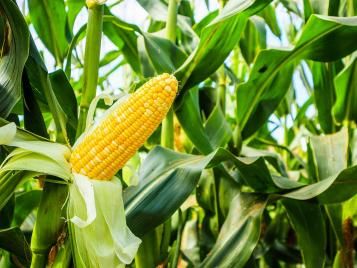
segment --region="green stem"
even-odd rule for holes
[[[217,101],[217,105],[220,105],[221,107],[222,112],[225,113],[226,99],[226,76],[224,70],[224,62],[221,67],[218,70],[218,84]],[[219,6],[220,4],[219,11],[221,13],[227,1],[228,0],[219,0]]]
[[[224,65],[223,65],[219,68],[218,73],[218,84],[217,101],[217,105],[220,105],[222,112],[225,113],[226,101],[226,76],[224,72]]]
[[[69,237],[67,237],[64,243],[65,244],[60,245],[58,252],[54,261],[54,262],[51,267],[54,268],[63,268],[70,267],[70,265],[72,257],[71,246],[71,242]]]
[[[172,149],[174,148],[174,113],[171,107],[162,123],[161,136],[161,146]],[[168,15],[166,27],[166,38],[174,43],[176,39],[177,10],[177,0],[169,0],[168,11]],[[167,258],[167,253],[170,242],[171,230],[171,217],[160,227],[163,231],[161,236],[160,245],[160,260]]]
[[[174,113],[172,108],[171,108],[162,123],[161,140],[161,145],[167,148],[173,149],[174,147]],[[176,37],[177,12],[177,1],[175,0],[169,0],[168,11],[168,15],[166,27],[166,35],[167,39],[175,43]]]
[[[347,3],[347,16],[352,16],[356,15],[353,13],[355,13],[354,11],[355,9],[354,4],[355,6],[355,1],[351,0],[348,0]]]
[[[68,187],[69,186],[46,182],[44,186],[35,224],[32,235],[31,242],[31,248],[33,255],[31,267],[41,268],[44,267],[47,262],[47,256],[52,246],[56,244],[57,240],[63,229],[65,212],[64,205],[67,198],[68,191]]]
[[[178,263],[180,252],[181,243],[182,239],[182,233],[184,225],[184,222],[182,213],[181,209],[178,210],[179,220],[179,224],[177,232],[177,242],[175,250],[174,256],[171,267],[178,267]]]
[[[239,69],[239,46],[236,46],[233,51],[232,64],[231,69],[232,67],[233,73],[237,76],[235,77],[239,77],[238,71]]]
[[[160,240],[158,236],[159,231],[158,228],[162,228],[162,226],[160,226],[146,234],[145,236],[141,237],[142,241],[142,242],[135,257],[135,267],[138,268],[147,268],[156,267],[159,261],[160,253]]]
[[[168,15],[166,27],[166,36],[170,41],[175,42],[176,38],[176,34],[177,16],[177,0],[169,0],[168,11]]]
[[[83,89],[80,106],[80,111],[79,122],[77,130],[77,138],[85,129],[85,125],[89,107],[91,102],[94,98],[96,94],[96,90],[98,81],[98,76],[100,56],[101,40],[102,33],[103,15],[104,10],[102,5],[94,5],[88,8],[88,23],[86,35],[86,40],[84,62],[84,74]]]
[[[172,108],[171,108],[162,123],[161,140],[161,145],[164,147],[172,149],[174,148],[174,113]]]
[[[217,225],[217,230],[215,230],[217,233],[218,234],[222,226],[224,221],[220,203],[221,202],[220,197],[219,188],[220,190],[220,182],[222,178],[218,169],[214,168],[213,170],[214,178],[214,188],[213,197],[215,202],[214,205],[215,212],[217,219],[218,227]]]
[[[39,254],[33,253],[32,255],[31,268],[36,268],[45,267],[47,263],[47,255],[45,254]]]

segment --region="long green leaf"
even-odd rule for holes
[[[7,203],[10,199],[14,192],[16,188],[20,183],[23,179],[25,171],[18,171],[14,172],[10,171],[8,172],[2,172],[0,175],[0,209],[2,209]]]
[[[321,208],[318,204],[310,203],[306,201],[300,201],[287,199],[282,201],[286,209],[291,222],[297,234],[298,242],[302,252],[304,263],[307,268],[315,268],[324,267],[325,260],[326,238],[326,233],[323,215],[322,216]]]
[[[261,226],[261,216],[266,204],[265,198],[258,195],[240,193],[232,200],[227,218],[217,238],[217,242],[209,254],[201,264],[200,267],[220,267],[224,268],[233,267],[243,267],[248,260],[254,249],[259,239]]]
[[[105,9],[106,16],[104,16],[103,21],[103,32],[123,53],[124,57],[136,74],[141,75],[141,71],[140,64],[137,41],[138,38],[135,32],[136,31],[140,33],[141,31],[137,26],[130,24],[124,22],[118,18],[112,15],[109,10]]]
[[[261,97],[255,111],[251,115],[245,127],[242,132],[242,137],[246,138],[250,136],[254,133],[261,127],[262,127],[269,117],[278,107],[284,98],[288,91],[292,80],[293,70],[294,65],[288,65],[275,76],[270,85],[267,86],[266,90]],[[267,57],[266,60],[274,60],[274,57]],[[240,105],[243,100],[239,100]],[[263,53],[259,55],[263,57]]]
[[[143,33],[143,36],[147,55],[150,61],[158,74],[165,72],[172,73],[184,62],[187,57],[184,52],[181,51],[175,44],[168,40],[163,38],[158,37],[154,35],[146,33]]]
[[[43,103],[47,105],[51,113],[55,123],[59,135],[61,140],[63,141],[67,139],[67,129],[66,131],[67,116],[64,112],[57,99],[52,87],[47,69],[38,51],[33,39],[31,37],[30,42],[30,54],[25,66],[31,86],[35,89],[37,89],[33,91],[39,93],[36,96],[38,101]]]
[[[29,10],[32,23],[38,35],[42,41],[49,50],[54,56],[56,60],[57,65],[60,65],[65,57],[68,44],[66,37],[65,31],[66,25],[66,14],[64,0],[53,0],[49,1],[43,0],[32,0],[28,1],[29,5]]]
[[[357,165],[343,170],[338,174],[327,178],[323,180],[316,183],[310,184],[301,188],[282,195],[282,196],[294,199],[301,200],[306,200],[318,196],[319,201],[324,204],[336,203],[344,201],[354,196],[357,192]]]
[[[333,83],[333,76],[331,68],[328,68],[326,64],[318,62],[314,62],[312,65],[312,71],[314,86],[314,98],[316,106],[318,113],[319,122],[322,129],[325,133],[332,133],[334,129],[334,123],[332,115],[332,107],[335,102],[335,89]]]
[[[263,193],[272,193],[279,198],[286,197],[294,199],[304,200],[313,198],[326,191],[326,196],[322,202],[329,203],[336,202],[335,197],[331,194],[334,187],[344,187],[350,189],[338,197],[337,202],[348,198],[356,193],[354,178],[356,178],[357,167],[344,170],[339,174],[323,181],[308,185],[304,185],[283,177],[271,176],[262,158],[238,158],[227,151],[223,149],[219,149],[205,156],[184,154],[165,149],[161,147],[157,147],[149,153],[149,154],[139,170],[139,185],[128,187],[124,192],[124,202],[126,209],[127,222],[129,227],[136,235],[141,236],[162,223],[176,211],[196,187],[201,173],[204,168],[215,167],[225,161],[232,161],[237,168],[244,176],[245,183],[251,187]]]
[[[20,229],[19,227],[10,227],[12,228],[4,229],[0,230],[0,248],[2,248],[12,253],[20,259],[21,263],[22,263],[28,267],[31,261],[31,252],[28,244],[23,233]]]
[[[21,226],[22,224],[25,220],[28,215],[37,207],[38,207],[42,193],[42,191],[38,190],[33,190],[29,191],[23,192],[16,194],[15,199],[16,205],[12,225],[17,226]]]
[[[67,0],[66,3],[68,10],[67,15],[69,27],[71,32],[73,32],[73,27],[77,16],[81,10],[81,9],[85,7],[85,0]]]
[[[183,90],[185,91],[192,87],[196,84],[204,80],[221,66],[229,54],[239,41],[242,32],[249,17],[266,6],[271,1],[255,0],[257,1],[247,0],[241,1],[235,0],[231,0],[222,11],[219,16],[214,19],[210,24],[203,28],[201,32],[199,45],[176,73],[178,80],[182,81]]]
[[[28,78],[26,69],[23,74],[23,89],[24,103],[23,107],[24,113],[24,125],[26,129],[32,132],[44,137],[49,138],[43,116],[41,112],[40,108],[36,99],[32,88]]]
[[[71,144],[73,145],[75,141],[75,138],[78,121],[78,117],[77,110],[78,109],[77,100],[74,91],[63,70],[59,69],[49,75],[53,91],[60,106],[64,113],[66,114],[67,120],[66,124],[67,134]]]
[[[344,129],[339,132],[330,135],[322,136],[312,136],[310,139],[311,145],[317,168],[319,181],[323,180],[340,172],[347,167],[348,147],[348,133],[347,129]]]
[[[332,61],[348,55],[357,48],[357,17],[343,18],[332,17],[317,15],[312,15],[303,30],[294,48],[286,50],[269,50],[261,52],[256,61],[253,68],[248,81],[237,88],[237,116],[240,127],[244,130],[248,121],[257,108],[264,93],[269,90],[269,86],[277,74],[283,70],[288,65],[297,60],[304,59],[309,59],[319,61]],[[344,42],[339,42],[339,40],[347,40]],[[333,50],[329,49],[333,46]]]
[[[0,116],[6,118],[21,96],[21,84],[22,74],[29,51],[29,33],[26,22],[16,4],[10,0],[5,0],[0,2],[1,13],[3,13],[2,21],[3,19],[5,28],[3,29],[6,38],[1,50],[0,69]],[[6,26],[5,20],[9,24]]]
[[[182,104],[175,112],[178,119],[186,134],[199,151],[204,154],[208,154],[214,150],[207,135],[206,134],[200,114],[198,100],[198,91],[195,89],[186,93],[183,97]]]
[[[357,59],[355,56],[350,64],[334,79],[334,83],[336,90],[336,101],[333,107],[333,113],[335,118],[338,122],[342,122],[344,120],[352,120],[357,122],[357,63]]]

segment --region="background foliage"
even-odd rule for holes
[[[129,1],[108,1],[104,7],[102,52],[100,57],[97,93],[118,94],[122,92],[131,92],[150,77],[165,72],[173,73],[180,82],[180,92],[175,102],[174,151],[160,147],[160,128],[119,173],[125,187],[124,198],[128,227],[144,241],[131,267],[197,267],[296,267],[302,264],[309,268],[328,267],[352,267],[356,260],[357,192],[357,68],[356,61],[357,39],[357,0],[331,0],[269,1],[265,0],[177,1],[177,24],[175,42],[166,38],[165,32],[168,4],[165,0],[136,0],[146,18],[138,18],[134,10],[125,10]],[[84,47],[87,28],[85,0],[36,0],[20,1],[4,0],[0,2],[1,18],[0,106],[1,126],[8,120],[37,135],[73,145],[78,129],[78,116],[84,81]],[[0,173],[0,229],[1,267],[27,267],[31,261],[30,241],[35,221],[41,221],[42,214],[37,212],[43,192],[40,179],[24,179],[25,173],[21,172]],[[49,262],[56,267],[71,267],[71,252],[64,228],[49,240]],[[4,160],[12,148],[0,146],[0,159]],[[107,108],[100,100],[97,116]],[[62,202],[57,209],[59,214],[65,197],[55,189]],[[131,19],[122,19],[123,12]]]

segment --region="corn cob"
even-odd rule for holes
[[[174,76],[167,74],[162,74],[152,79],[146,83],[139,89],[116,107],[90,132],[84,138],[73,150],[70,161],[73,171],[93,179],[106,180],[110,180],[115,174],[135,153],[139,149],[158,126],[165,116],[172,104],[177,93],[178,83]]]

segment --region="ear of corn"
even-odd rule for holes
[[[167,74],[162,74],[152,79],[146,83],[138,90],[112,110],[93,130],[89,132],[77,146],[73,150],[70,161],[72,168],[75,173],[81,174],[93,179],[110,180],[115,174],[135,153],[139,149],[158,126],[165,116],[173,102],[177,93],[178,83],[174,76]]]

